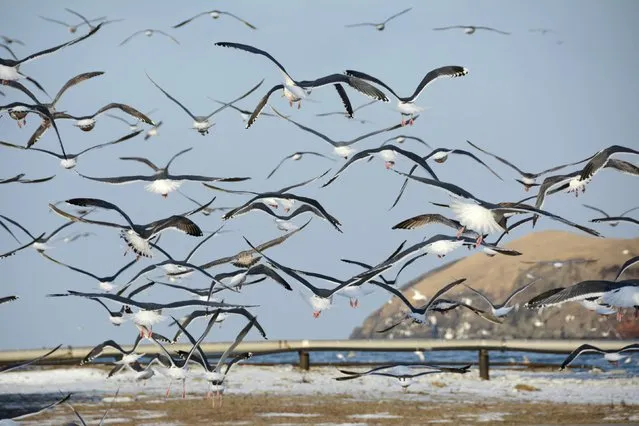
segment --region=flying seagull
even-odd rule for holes
[[[137,31],[125,39],[120,43],[120,47],[126,43],[136,36],[142,34],[147,35],[145,36],[150,37],[153,35],[157,33],[169,38],[170,39],[174,42],[179,45],[180,44],[178,40],[164,31],[156,29],[146,29],[138,31]]]
[[[444,27],[433,28],[433,30],[440,31],[440,30],[459,29],[463,29],[465,34],[470,35],[474,34],[478,30],[484,30],[496,32],[503,35],[510,35],[510,33],[499,30],[491,27],[481,26],[471,26],[459,25],[450,26]]]
[[[333,177],[321,187],[325,187],[337,179],[344,170],[354,163],[365,158],[379,156],[385,163],[386,170],[387,169],[393,168],[395,165],[395,161],[399,154],[415,163],[414,167],[420,166],[430,174],[433,179],[438,179],[434,172],[422,157],[410,151],[405,150],[393,145],[386,145],[381,147],[364,150],[359,152],[354,155],[337,171]]]
[[[424,364],[419,364],[414,366],[398,365],[389,365],[377,367],[364,372],[356,372],[340,369],[338,370],[346,376],[337,377],[336,380],[341,381],[356,379],[363,376],[372,376],[389,377],[397,379],[404,392],[407,392],[408,387],[415,382],[415,379],[424,375],[446,373],[453,373],[464,374],[469,371],[470,365],[467,365],[460,368],[447,368]],[[427,367],[427,370],[419,370]]]
[[[351,24],[344,26],[348,28],[364,26],[373,26],[376,30],[380,31],[384,30],[387,23],[393,19],[408,12],[412,9],[412,7],[404,10],[391,16],[384,21],[380,23],[363,23]]]
[[[157,124],[148,117],[136,109],[128,105],[120,103],[111,103],[102,107],[92,114],[83,116],[77,116],[65,113],[57,113],[53,115],[57,118],[70,119],[76,120],[75,126],[81,130],[87,132],[92,130],[95,126],[97,117],[102,114],[112,109],[118,109],[150,125],[154,126]]]
[[[563,362],[559,369],[559,370],[563,370],[580,355],[584,353],[593,352],[604,354],[604,358],[608,361],[616,365],[620,359],[626,358],[621,354],[622,352],[639,351],[639,343],[635,343],[633,344],[627,345],[617,350],[603,350],[595,346],[588,344],[584,344],[575,349]]]
[[[475,144],[467,140],[466,142],[476,149],[494,158],[515,170],[521,175],[521,179],[514,179],[524,186],[524,190],[527,191],[532,187],[540,185],[536,183],[536,179],[545,174],[559,170],[566,167],[579,164],[589,160],[591,157],[586,158],[582,160],[571,163],[568,163],[553,167],[538,173],[531,173],[523,171],[513,164],[501,157],[491,153],[481,148]]]
[[[147,74],[147,76],[152,83],[167,97],[179,106],[193,119],[192,128],[199,132],[203,136],[207,134],[209,129],[215,124],[209,121],[210,118],[227,107],[240,100],[245,98],[258,88],[260,87],[264,80],[261,80],[257,85],[241,96],[227,104],[225,104],[206,116],[196,116],[180,102],[163,89]]]
[[[569,188],[569,192],[574,191],[578,193],[579,189],[585,192],[585,186],[593,177],[598,171],[605,167],[610,160],[612,156],[622,154],[630,154],[639,155],[639,151],[618,145],[612,145],[597,152],[584,167],[581,171],[579,177],[576,181],[574,179],[570,181]]]
[[[329,112],[316,114],[317,117],[325,117],[335,115],[339,115],[344,116],[347,118],[353,118],[355,117],[350,117],[348,113],[343,111],[332,111],[334,112]],[[377,102],[377,100],[372,100],[366,103],[354,108],[353,109],[353,114],[357,111],[363,108],[373,104]],[[366,120],[360,120],[361,123],[364,124],[368,121]]]
[[[333,148],[334,154],[347,160],[356,150],[350,146],[355,143],[381,133],[392,131],[402,127],[398,124],[389,127],[371,132],[347,141],[337,141],[332,139],[320,132],[312,129],[301,124],[279,113],[275,108],[271,107],[274,112],[282,118],[288,121],[303,130],[317,136],[330,144]],[[417,116],[413,119],[416,119],[420,116]]]
[[[149,240],[160,233],[169,229],[173,229],[187,234],[193,236],[199,237],[203,235],[201,229],[192,221],[186,217],[181,215],[175,215],[146,224],[142,225],[134,224],[130,218],[124,211],[114,204],[103,200],[90,198],[76,198],[67,200],[66,203],[77,206],[88,207],[97,207],[117,211],[125,220],[128,225],[122,225],[110,222],[99,221],[95,221],[72,215],[59,209],[53,203],[48,206],[55,212],[71,221],[81,222],[99,225],[121,229],[120,235],[131,249],[139,256],[152,257],[152,253]]]
[[[323,154],[317,152],[309,151],[298,151],[283,158],[278,164],[268,175],[266,179],[269,179],[282,165],[286,160],[298,161],[302,159],[304,155],[310,155],[325,158],[331,161],[335,161],[335,160]]]
[[[515,297],[527,289],[539,279],[535,279],[529,283],[515,290],[507,297],[503,303],[497,304],[493,303],[485,294],[480,291],[473,288],[467,285],[466,287],[482,298],[485,302],[489,304],[493,315],[497,318],[503,318],[507,316],[514,308],[514,306],[507,306],[511,301]]]
[[[609,226],[614,227],[616,227],[619,223],[619,221],[615,221],[612,217],[603,210],[599,208],[592,206],[584,204],[583,205],[583,206],[589,209],[600,213],[603,214],[607,221]],[[639,207],[635,207],[630,209],[629,209],[618,215],[620,216],[617,216],[621,218],[623,217],[627,214],[634,211],[639,209]],[[590,221],[593,222],[598,221],[594,219]]]
[[[414,121],[414,115],[422,111],[423,107],[418,107],[415,102],[419,96],[430,83],[440,78],[453,78],[467,75],[469,71],[465,67],[459,66],[444,66],[435,69],[427,73],[416,88],[412,95],[405,97],[401,97],[392,89],[382,81],[372,76],[362,72],[351,70],[345,70],[346,75],[356,77],[379,85],[390,91],[398,100],[397,108],[401,114],[402,118],[401,122],[402,126],[406,124],[404,117],[409,117],[408,124],[412,125]]]
[[[492,203],[481,200],[462,188],[450,183],[407,174],[393,170],[394,172],[412,179],[440,189],[449,193],[453,198],[450,207],[463,227],[459,232],[460,236],[465,229],[469,229],[478,233],[477,245],[483,241],[483,235],[499,232],[506,230],[506,218],[513,214],[524,214],[528,213],[541,215],[596,236],[601,236],[598,232],[570,221],[559,216],[534,207],[518,203]]]
[[[141,133],[142,129],[126,135],[113,141],[108,142],[88,147],[76,154],[66,154],[66,156],[49,150],[38,148],[28,147],[24,147],[0,141],[0,145],[20,150],[41,152],[57,158],[60,160],[60,165],[66,169],[71,169],[75,167],[80,156],[95,149],[100,149],[104,147],[121,143],[134,137]]]
[[[223,15],[229,16],[237,20],[245,25],[251,29],[256,30],[257,28],[246,20],[242,19],[235,15],[229,12],[218,10],[213,10],[209,11],[203,12],[192,17],[173,26],[173,28],[178,28],[183,26],[189,23],[193,20],[201,16],[209,15],[211,18],[216,19],[220,18]]]
[[[351,103],[341,83],[345,83],[361,93],[373,99],[389,102],[387,98],[383,93],[373,86],[360,79],[351,77],[341,74],[333,74],[313,80],[306,81],[297,81],[292,78],[281,64],[272,56],[267,52],[249,45],[227,42],[216,42],[216,46],[233,48],[264,56],[274,63],[284,76],[285,79],[284,84],[279,84],[271,88],[267,93],[260,101],[247,122],[246,128],[249,128],[255,121],[268,101],[271,94],[278,90],[283,90],[284,96],[289,100],[289,104],[292,106],[294,102],[298,102],[298,109],[301,105],[301,100],[310,94],[312,89],[332,84],[334,85],[343,103],[348,114],[352,117],[353,111]]]
[[[42,19],[46,21],[58,24],[66,27],[69,32],[73,34],[82,26],[86,24],[86,25],[90,25],[91,22],[97,22],[102,21],[106,19],[106,17],[102,17],[94,19],[89,20],[83,19],[83,21],[77,24],[70,24],[66,22],[59,20],[38,15]],[[71,12],[70,9],[66,9],[72,13],[78,13],[76,12]]]
[[[101,178],[88,176],[78,173],[81,177],[94,181],[118,185],[136,182],[149,182],[145,188],[148,191],[162,195],[165,199],[169,193],[178,189],[184,181],[201,182],[238,182],[250,179],[249,177],[234,177],[228,178],[201,176],[202,175],[174,175],[169,172],[169,168],[172,162],[180,156],[192,150],[192,147],[179,152],[171,157],[164,168],[158,167],[148,159],[141,157],[120,157],[121,160],[129,160],[138,162],[146,165],[152,169],[155,173],[149,176],[141,175],[110,177]]]

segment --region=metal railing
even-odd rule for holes
[[[397,340],[285,340],[242,342],[236,348],[235,353],[252,352],[255,356],[288,352],[299,352],[299,368],[309,371],[311,364],[309,352],[324,351],[389,352],[438,351],[478,351],[479,376],[488,381],[490,364],[489,351],[518,351],[522,352],[567,354],[584,343],[592,344],[604,350],[613,350],[635,342],[616,340],[524,340],[520,339],[506,340],[453,340],[427,339],[403,339]],[[87,355],[92,347],[69,347],[61,348],[39,364],[76,364]],[[38,349],[36,350],[16,350],[0,352],[0,365],[21,362],[44,355],[49,349]],[[205,343],[200,346],[207,355],[220,354],[227,349],[231,342],[221,342],[219,343]],[[138,345],[138,352],[153,355],[162,351],[155,345]],[[170,350],[179,350],[188,351],[192,347],[188,344],[176,344],[168,346]],[[100,357],[117,356],[118,352],[111,348],[106,348]],[[130,350],[131,346],[122,346],[126,350]]]

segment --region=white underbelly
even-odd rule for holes
[[[13,67],[10,67],[2,65],[0,65],[0,80],[10,80],[14,81],[24,77]]]
[[[462,246],[464,241],[462,240],[450,241],[452,240],[442,240],[432,243],[427,249],[428,253],[442,256],[447,254]]]
[[[494,216],[490,210],[473,202],[467,203],[458,200],[454,200],[450,202],[450,207],[460,223],[468,229],[472,230],[480,234],[491,234],[493,233],[502,232],[503,230],[495,220]]]
[[[182,183],[181,181],[177,181],[165,179],[159,179],[161,180],[156,180],[149,184],[145,188],[146,190],[151,192],[163,195],[167,195],[167,194],[176,190],[180,187]]]
[[[125,240],[130,248],[137,254],[141,256],[148,257],[152,257],[153,253],[152,253],[150,245],[148,241],[138,235],[138,234],[131,230],[123,230],[121,233],[121,237]]]
[[[411,102],[405,102],[399,101],[397,107],[397,109],[400,113],[405,114],[416,114],[424,110],[424,108],[418,106]]]
[[[77,164],[77,159],[75,158],[68,158],[66,159],[62,159],[60,162],[61,166],[66,169],[70,169],[74,168]]]

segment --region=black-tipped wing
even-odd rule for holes
[[[634,264],[639,263],[639,256],[636,256],[626,261],[621,267],[617,273],[615,277],[614,281],[617,281],[623,272],[634,265]]]
[[[132,116],[150,125],[156,125],[151,119],[141,112],[134,108],[128,105],[119,103],[111,103],[99,109],[93,116],[96,116],[102,113],[111,109],[119,109],[127,114]]]
[[[135,131],[117,139],[116,140],[100,144],[89,147],[79,152],[76,156],[79,156],[85,153],[96,149],[100,149],[107,146],[118,144],[125,141],[130,139],[140,134],[144,130],[142,129]]]
[[[639,225],[639,220],[632,218],[619,216],[617,217],[612,217],[598,218],[592,219],[589,221],[595,223],[608,222],[626,222],[633,223],[637,225]]]
[[[38,52],[28,56],[18,61],[15,65],[20,65],[43,56],[54,53],[58,50],[63,48],[77,43],[93,35],[100,29],[102,24],[99,24],[88,33],[82,36],[60,45],[47,49]]]
[[[581,354],[585,352],[595,352],[604,353],[606,352],[592,345],[588,344],[583,344],[570,353],[566,359],[563,362],[559,369],[560,370],[564,369],[576,358]]]
[[[453,78],[463,76],[468,74],[468,70],[464,67],[460,66],[445,66],[433,70],[427,73],[417,87],[414,92],[410,97],[404,99],[400,98],[401,100],[410,102],[415,101],[427,85],[440,78]]]
[[[257,119],[266,105],[271,94],[278,90],[285,88],[282,84],[278,84],[270,89],[267,93],[259,102],[250,116],[248,120],[245,128],[248,129]]]
[[[31,365],[42,360],[46,358],[58,350],[62,345],[62,343],[45,354],[41,356],[28,361],[0,368],[0,373],[4,373]]]
[[[294,82],[284,67],[272,56],[267,52],[249,45],[237,43],[229,42],[218,42],[214,44],[217,46],[233,48],[243,50],[254,54],[258,54],[266,57],[270,60],[285,74],[287,78]]]

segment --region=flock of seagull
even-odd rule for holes
[[[263,80],[230,102],[224,102],[209,115],[196,115],[147,74],[149,82],[192,119],[192,130],[207,136],[215,114],[229,107],[242,113],[248,130],[264,114],[328,142],[335,157],[314,151],[298,151],[284,157],[266,177],[270,178],[288,160],[297,161],[310,154],[333,162],[346,160],[339,168],[277,190],[262,192],[221,188],[212,184],[247,181],[250,177],[221,177],[172,173],[169,168],[192,148],[177,151],[162,167],[145,157],[119,157],[123,161],[142,163],[154,172],[129,176],[90,176],[75,172],[83,179],[114,185],[144,182],[148,191],[166,197],[175,190],[194,204],[192,208],[148,223],[137,223],[123,208],[106,200],[84,197],[49,204],[49,209],[67,221],[50,234],[35,235],[13,218],[0,214],[0,225],[18,244],[0,257],[4,259],[32,247],[45,259],[98,282],[101,292],[66,291],[49,297],[78,297],[102,305],[115,327],[131,321],[139,331],[131,350],[110,339],[98,344],[81,363],[93,362],[108,346],[122,353],[108,377],[129,369],[141,381],[158,372],[169,378],[167,398],[172,382],[182,382],[184,397],[191,364],[199,364],[210,390],[221,398],[226,376],[233,365],[250,357],[251,353],[235,354],[235,348],[253,327],[266,339],[266,333],[248,305],[225,303],[219,293],[230,292],[239,293],[243,288],[271,279],[290,292],[296,284],[309,291],[308,301],[316,318],[333,305],[335,294],[349,299],[352,307],[357,307],[360,298],[379,288],[399,298],[409,310],[404,319],[424,324],[429,312],[444,312],[460,307],[469,309],[485,320],[498,323],[513,310],[512,300],[536,282],[515,290],[503,303],[496,303],[461,278],[443,286],[422,306],[414,306],[396,285],[400,273],[410,264],[429,254],[442,257],[461,247],[483,250],[489,256],[501,255],[516,256],[522,253],[499,246],[502,238],[516,227],[545,218],[599,238],[599,232],[543,209],[547,197],[560,192],[585,193],[586,185],[602,170],[612,170],[639,177],[638,165],[615,157],[639,155],[639,151],[618,145],[608,146],[578,161],[558,165],[538,173],[525,172],[508,161],[469,141],[469,150],[453,148],[433,148],[415,135],[387,135],[414,125],[423,109],[415,104],[418,98],[435,80],[465,77],[470,70],[460,65],[442,66],[426,73],[410,96],[400,96],[387,84],[367,72],[348,70],[308,80],[296,80],[269,52],[250,45],[233,42],[217,42],[213,45],[260,56],[279,68],[284,80],[266,91],[252,110],[243,110],[234,104],[261,88]],[[399,222],[393,229],[412,229],[436,225],[455,229],[455,235],[435,234],[407,247],[406,240],[387,257],[370,264],[354,260],[343,260],[362,267],[364,271],[347,278],[297,269],[267,255],[266,251],[307,228],[311,219],[299,227],[291,221],[297,216],[308,213],[326,222],[329,228],[343,233],[339,219],[325,209],[319,200],[295,192],[319,180],[324,187],[333,183],[356,162],[381,158],[386,168],[405,179],[393,206],[397,205],[409,181],[448,193],[451,203],[436,206],[449,209],[454,218],[438,213],[425,213]],[[67,89],[104,74],[100,72],[87,72],[71,78],[48,103],[21,82],[26,80],[48,96],[44,88],[22,70],[32,61],[100,36],[108,22],[105,17],[90,19],[68,9],[83,22],[72,24],[46,17],[41,19],[66,26],[73,35],[86,25],[88,32],[67,42],[18,59],[12,50],[23,42],[3,35],[1,46],[12,58],[0,57],[0,83],[13,90],[3,96],[21,93],[30,101],[14,101],[0,106],[21,127],[29,116],[41,116],[40,125],[25,145],[0,141],[5,148],[44,153],[57,158],[64,169],[73,169],[82,155],[94,149],[111,149],[144,133],[145,140],[156,135],[160,124],[130,105],[110,103],[91,114],[59,112],[55,106]],[[336,140],[281,113],[268,103],[272,94],[280,91],[290,104],[299,106],[316,88],[334,86],[344,111],[323,114],[352,119],[358,109],[396,98],[401,121],[350,140]],[[90,236],[92,227],[99,226],[116,229],[135,258],[110,275],[100,276],[47,255],[51,239],[76,222],[91,225],[69,240]],[[605,314],[619,313],[625,308],[639,309],[639,279],[618,280],[623,272],[639,262],[639,256],[626,261],[614,280],[591,280],[544,292],[525,303],[531,310],[578,301],[586,308]],[[223,226],[205,237],[197,218],[224,209],[223,222],[258,210],[272,217],[284,235],[257,245],[245,238],[246,250],[201,264],[194,264],[191,259]],[[525,192],[538,187],[538,194],[513,202],[502,202],[473,195],[459,185],[438,179],[434,164],[444,164],[450,155],[465,155],[499,179],[504,179],[478,155],[495,160],[515,170]],[[130,127],[130,133],[109,142],[91,146],[75,154],[67,153],[57,121],[71,119],[80,130],[90,133],[102,115],[117,109],[135,121],[112,115]],[[231,315],[242,315],[248,322],[216,364],[212,366],[200,346],[213,326]],[[364,372],[343,371],[342,381],[372,375],[396,377],[405,389],[417,376],[435,373],[466,373],[469,367],[455,368],[419,364],[420,371],[389,365]],[[245,198],[234,208],[211,207],[215,198],[204,204],[179,192],[185,182],[199,182],[211,190]],[[173,258],[168,247],[160,246],[161,234],[169,229],[202,239],[183,260]],[[137,295],[163,285],[183,292],[184,297],[169,303],[141,302]],[[484,310],[441,296],[462,285],[482,299],[490,309]],[[173,338],[163,337],[153,328],[169,318],[164,314],[180,309],[190,311],[181,320],[169,315],[179,330]],[[585,344],[567,358],[562,368],[584,351],[606,352],[607,360],[618,360],[622,351],[639,350],[637,343],[614,351],[604,351]],[[254,31],[257,27],[229,12],[215,10],[200,13],[173,26],[181,29],[200,16],[232,17]],[[585,206],[605,216],[591,220],[616,226],[621,221],[639,224],[627,211],[614,217],[593,206]],[[0,178],[0,184],[33,184],[50,182],[54,176],[32,179],[23,174]],[[137,347],[146,338],[162,350],[143,366]],[[190,275],[200,275],[208,284],[200,289],[175,283]],[[156,269],[162,270],[172,283],[150,280],[135,287],[137,281]],[[172,353],[169,346],[185,335],[192,346],[188,353]],[[412,10],[408,8],[379,23],[358,23],[346,27],[372,26],[381,32],[391,20]],[[187,327],[197,318],[209,321],[201,335],[194,337]],[[369,103],[353,109],[348,89],[372,99]],[[41,147],[48,128],[53,128],[59,149]],[[480,30],[509,33],[483,26],[451,26],[434,30],[462,28],[468,35]],[[377,147],[358,150],[361,141],[380,135],[386,139]],[[397,146],[411,140],[432,151],[425,155]],[[144,29],[126,38],[121,45],[138,35],[162,34],[179,43],[173,36],[159,29]],[[138,269],[141,257],[152,258],[159,252],[167,259]],[[96,211],[107,210],[121,221],[93,220]],[[396,160],[401,157],[414,165],[407,173],[395,169]],[[230,264],[236,268],[233,272],[213,273],[213,267]],[[42,358],[2,369],[0,374],[38,361]],[[138,270],[126,283],[119,277],[128,270]],[[18,296],[0,297],[0,304],[18,300]],[[573,171],[559,175],[554,172],[574,166]],[[525,216],[522,220],[509,225],[512,216]],[[391,280],[387,273],[399,266],[398,271]],[[317,282],[328,282],[329,288],[319,286]],[[23,232],[25,242],[14,231]],[[67,403],[68,397],[56,403]]]

